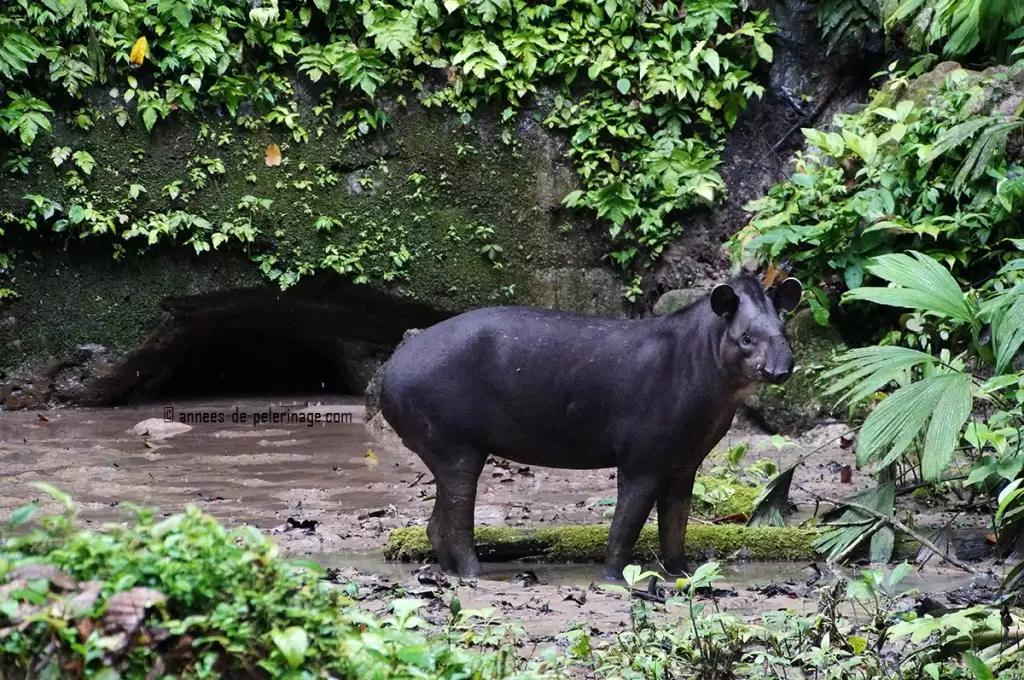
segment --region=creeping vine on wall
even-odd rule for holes
[[[70,208],[41,194],[27,198],[25,213],[6,215],[0,227],[51,228],[76,236],[100,233],[116,237],[115,253],[124,254],[124,240],[144,236],[145,243],[188,242],[200,252],[228,242],[254,243],[253,210],[267,209],[257,196],[238,197],[237,218],[218,227],[185,210],[133,214],[122,206],[90,204],[89,179],[94,161],[86,151],[60,146],[52,137],[52,122],[58,114],[86,130],[107,114],[123,127],[137,120],[150,132],[171,116],[196,115],[218,105],[244,130],[275,129],[292,144],[308,143],[328,124],[344,129],[352,140],[388,124],[375,102],[384,90],[417,92],[423,106],[451,106],[468,125],[482,104],[502,103],[503,140],[513,143],[513,125],[523,104],[545,87],[556,93],[545,109],[544,125],[570,134],[570,155],[582,185],[564,199],[569,207],[592,211],[606,225],[610,258],[626,271],[650,264],[681,230],[680,213],[719,200],[726,188],[716,169],[725,134],[751,98],[763,94],[752,73],[773,54],[764,37],[772,31],[766,12],[749,12],[733,0],[650,3],[633,0],[442,0],[265,0],[259,4],[222,0],[8,0],[0,11],[0,140],[17,148],[6,156],[4,172],[31,174],[40,162],[68,168],[66,184],[78,198]],[[214,153],[195,162],[189,175],[162,186],[131,185],[128,199],[145,193],[173,200],[226,170]],[[292,73],[325,87],[315,110],[316,126],[305,124]],[[319,260],[293,261],[276,277],[285,288],[309,270],[332,267]],[[87,93],[101,87],[123,103],[109,114],[90,107]],[[401,247],[393,251],[398,269],[417,254]],[[263,265],[279,256],[273,252],[250,252]],[[329,215],[310,218],[321,226],[333,218]],[[359,267],[342,273],[366,279]],[[496,258],[493,246],[483,255]]]

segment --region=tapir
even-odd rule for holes
[[[384,365],[380,391],[380,410],[405,445],[423,460],[436,479],[436,498],[426,531],[441,569],[466,579],[481,575],[473,534],[478,481],[489,454],[525,465],[567,469],[617,469],[617,500],[606,550],[603,578],[620,581],[640,533],[656,505],[661,567],[671,575],[690,573],[684,543],[696,473],[707,455],[726,434],[741,403],[758,384],[787,382],[794,368],[794,357],[781,315],[799,305],[803,287],[796,278],[786,278],[767,289],[754,277],[742,276],[717,285],[690,306],[663,317],[627,319],[521,306],[488,307],[465,312],[427,328],[403,342]]]

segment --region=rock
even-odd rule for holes
[[[68,358],[66,364],[61,367],[51,379],[52,390],[49,398],[62,402],[75,402],[86,396],[90,390],[92,381],[106,374],[111,370],[112,362],[107,348],[97,344],[88,344],[77,347]]]
[[[764,385],[746,401],[746,405],[755,415],[760,424],[773,432],[792,436],[800,434],[812,428],[823,418],[841,417],[843,412],[830,407],[821,395],[822,390],[816,382],[820,375],[833,365],[832,360],[834,355],[847,349],[837,330],[831,327],[822,327],[816,322],[810,309],[802,309],[792,316],[786,324],[796,361],[796,371],[785,385]]]
[[[146,436],[152,440],[157,440],[166,439],[190,431],[193,427],[184,423],[168,422],[161,418],[151,418],[137,423],[130,431],[137,436]]]
[[[537,271],[527,286],[528,295],[534,306],[560,309],[611,317],[624,317],[625,311],[622,284],[611,271],[598,268],[549,268]]]
[[[682,309],[688,306],[707,293],[705,289],[677,289],[668,291],[659,298],[652,311],[655,316],[666,316]]]

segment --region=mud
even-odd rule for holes
[[[174,513],[193,503],[228,525],[251,524],[276,537],[286,555],[315,559],[334,569],[337,580],[355,579],[368,606],[381,608],[399,587],[432,600],[437,617],[454,591],[465,608],[495,607],[500,617],[520,620],[532,636],[544,640],[578,621],[604,632],[619,630],[627,619],[625,601],[599,588],[601,565],[486,564],[480,582],[442,588],[411,564],[385,564],[378,553],[391,528],[425,523],[432,506],[434,487],[430,473],[415,456],[399,447],[382,444],[363,423],[363,401],[355,396],[322,404],[301,399],[257,399],[186,402],[119,408],[0,412],[0,522],[15,508],[35,499],[56,510],[29,482],[49,482],[71,493],[80,504],[82,520],[89,524],[125,520],[124,500]],[[491,459],[481,477],[476,517],[481,525],[552,525],[611,522],[607,499],[615,498],[615,471],[565,471],[521,466]],[[848,483],[841,482],[843,466],[855,467],[853,449],[840,444],[843,425],[824,426],[780,449],[750,425],[739,421],[720,446],[721,450],[745,441],[750,449],[744,464],[770,457],[782,470],[803,454],[815,451],[796,472],[791,496],[798,506],[797,520],[814,515],[817,497],[840,497],[873,484],[867,472],[852,469]],[[809,612],[815,610],[814,589],[830,577],[805,564],[725,564],[717,605],[746,615],[780,607]],[[1001,568],[990,576],[974,578],[956,569],[929,565],[909,576],[906,585],[936,595],[961,588],[988,590],[997,583]],[[944,524],[954,518],[954,498],[919,502],[909,495],[901,498],[902,510],[912,513],[917,526]],[[957,523],[983,527],[985,516],[958,514]],[[172,422],[165,422],[165,408],[174,408]],[[709,459],[706,469],[722,462]]]

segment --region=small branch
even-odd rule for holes
[[[885,524],[883,520],[877,520],[869,530],[863,532],[840,553],[833,561],[839,563],[846,559],[856,548]]]
[[[969,573],[977,575],[980,573],[976,569],[939,549],[934,543],[895,518],[886,515],[868,506],[859,503],[848,501],[838,501],[824,496],[821,500],[832,504],[837,507],[849,507],[867,513],[901,531],[905,533],[925,546],[941,557],[947,562]]]
[[[809,115],[804,117],[788,130],[778,142],[773,147],[773,151],[777,153],[781,147],[785,144],[794,133],[802,127],[815,121],[823,110],[831,101],[840,88],[835,85],[826,95],[815,109]]]

